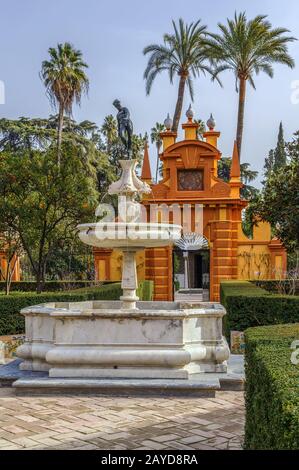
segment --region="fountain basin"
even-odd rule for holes
[[[198,373],[205,372],[226,372],[226,361],[230,352],[222,333],[222,318],[225,314],[225,310],[220,304],[207,302],[193,305],[176,302],[137,302],[137,310],[121,310],[121,301],[85,301],[87,302],[49,303],[26,308],[21,312],[26,317],[26,342],[18,348],[17,355],[24,360],[20,368],[24,370],[48,371],[49,377],[82,378],[90,378],[187,379]]]
[[[94,247],[120,249],[123,253],[122,285],[123,293],[121,297],[122,303],[118,306],[123,310],[131,310],[136,309],[136,301],[139,300],[136,294],[137,284],[138,286],[135,255],[137,251],[146,248],[151,248],[167,246],[171,245],[176,240],[180,239],[182,227],[177,225],[162,223],[128,222],[100,222],[98,223],[78,225],[80,239],[83,242]]]
[[[84,224],[78,225],[80,240],[86,244],[97,247],[106,248],[124,249],[131,248],[138,249],[168,246],[174,241],[179,240],[181,236],[181,226],[177,225],[163,223],[121,222],[111,222],[101,223]]]

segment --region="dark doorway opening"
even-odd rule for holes
[[[209,276],[210,266],[209,251],[208,249],[184,251],[180,249],[174,249],[173,254],[173,264],[174,286],[174,290],[177,291],[181,289],[203,289],[209,292]]]
[[[194,277],[194,287],[197,288],[203,288],[203,264],[202,255],[200,254],[195,254],[194,257],[194,270],[195,268]]]

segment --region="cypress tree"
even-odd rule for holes
[[[285,166],[287,162],[287,158],[285,146],[284,136],[282,122],[280,122],[278,135],[276,148],[269,151],[268,157],[265,158],[264,171],[265,179],[267,180],[273,170],[276,171],[280,168]]]
[[[277,145],[274,152],[274,170],[278,170],[280,168],[285,166],[287,162],[286,154],[285,145],[282,122],[280,122],[279,129],[277,144]]]

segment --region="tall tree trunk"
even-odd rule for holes
[[[9,295],[12,281],[13,275],[14,274],[17,262],[17,256],[15,252],[12,257],[10,257],[7,261],[6,281],[6,286],[5,291],[6,295]]]
[[[39,295],[42,291],[44,287],[45,281],[46,261],[47,260],[43,257],[40,257],[38,264],[36,275],[36,281],[37,283],[36,290]]]
[[[36,286],[36,290],[37,294],[40,294],[42,291],[42,281],[40,275],[38,275],[36,281],[37,282]]]
[[[156,145],[157,153],[156,171],[156,177],[155,181],[157,185],[158,182],[159,166],[159,159],[160,145]]]
[[[246,94],[246,79],[241,77],[239,79],[239,96],[238,115],[237,130],[236,137],[238,152],[239,158],[239,162],[241,159],[241,155],[242,139],[243,135],[244,119],[245,100]]]
[[[177,131],[181,115],[183,103],[184,93],[187,76],[186,74],[181,74],[179,84],[177,101],[174,115],[173,122],[172,131],[177,133]]]
[[[36,284],[37,282],[36,289],[37,293],[40,294],[43,290],[44,285],[45,283],[45,279],[44,270],[42,266],[40,266],[37,273],[36,278]]]
[[[63,106],[60,102],[59,108],[58,127],[57,146],[57,163],[60,168],[61,160],[61,154],[62,134],[63,126],[64,110]]]

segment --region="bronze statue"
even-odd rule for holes
[[[131,157],[132,153],[132,143],[133,125],[130,116],[129,110],[125,107],[123,107],[117,98],[113,103],[118,111],[117,115],[118,129],[118,134],[120,138],[126,149],[128,156]]]

